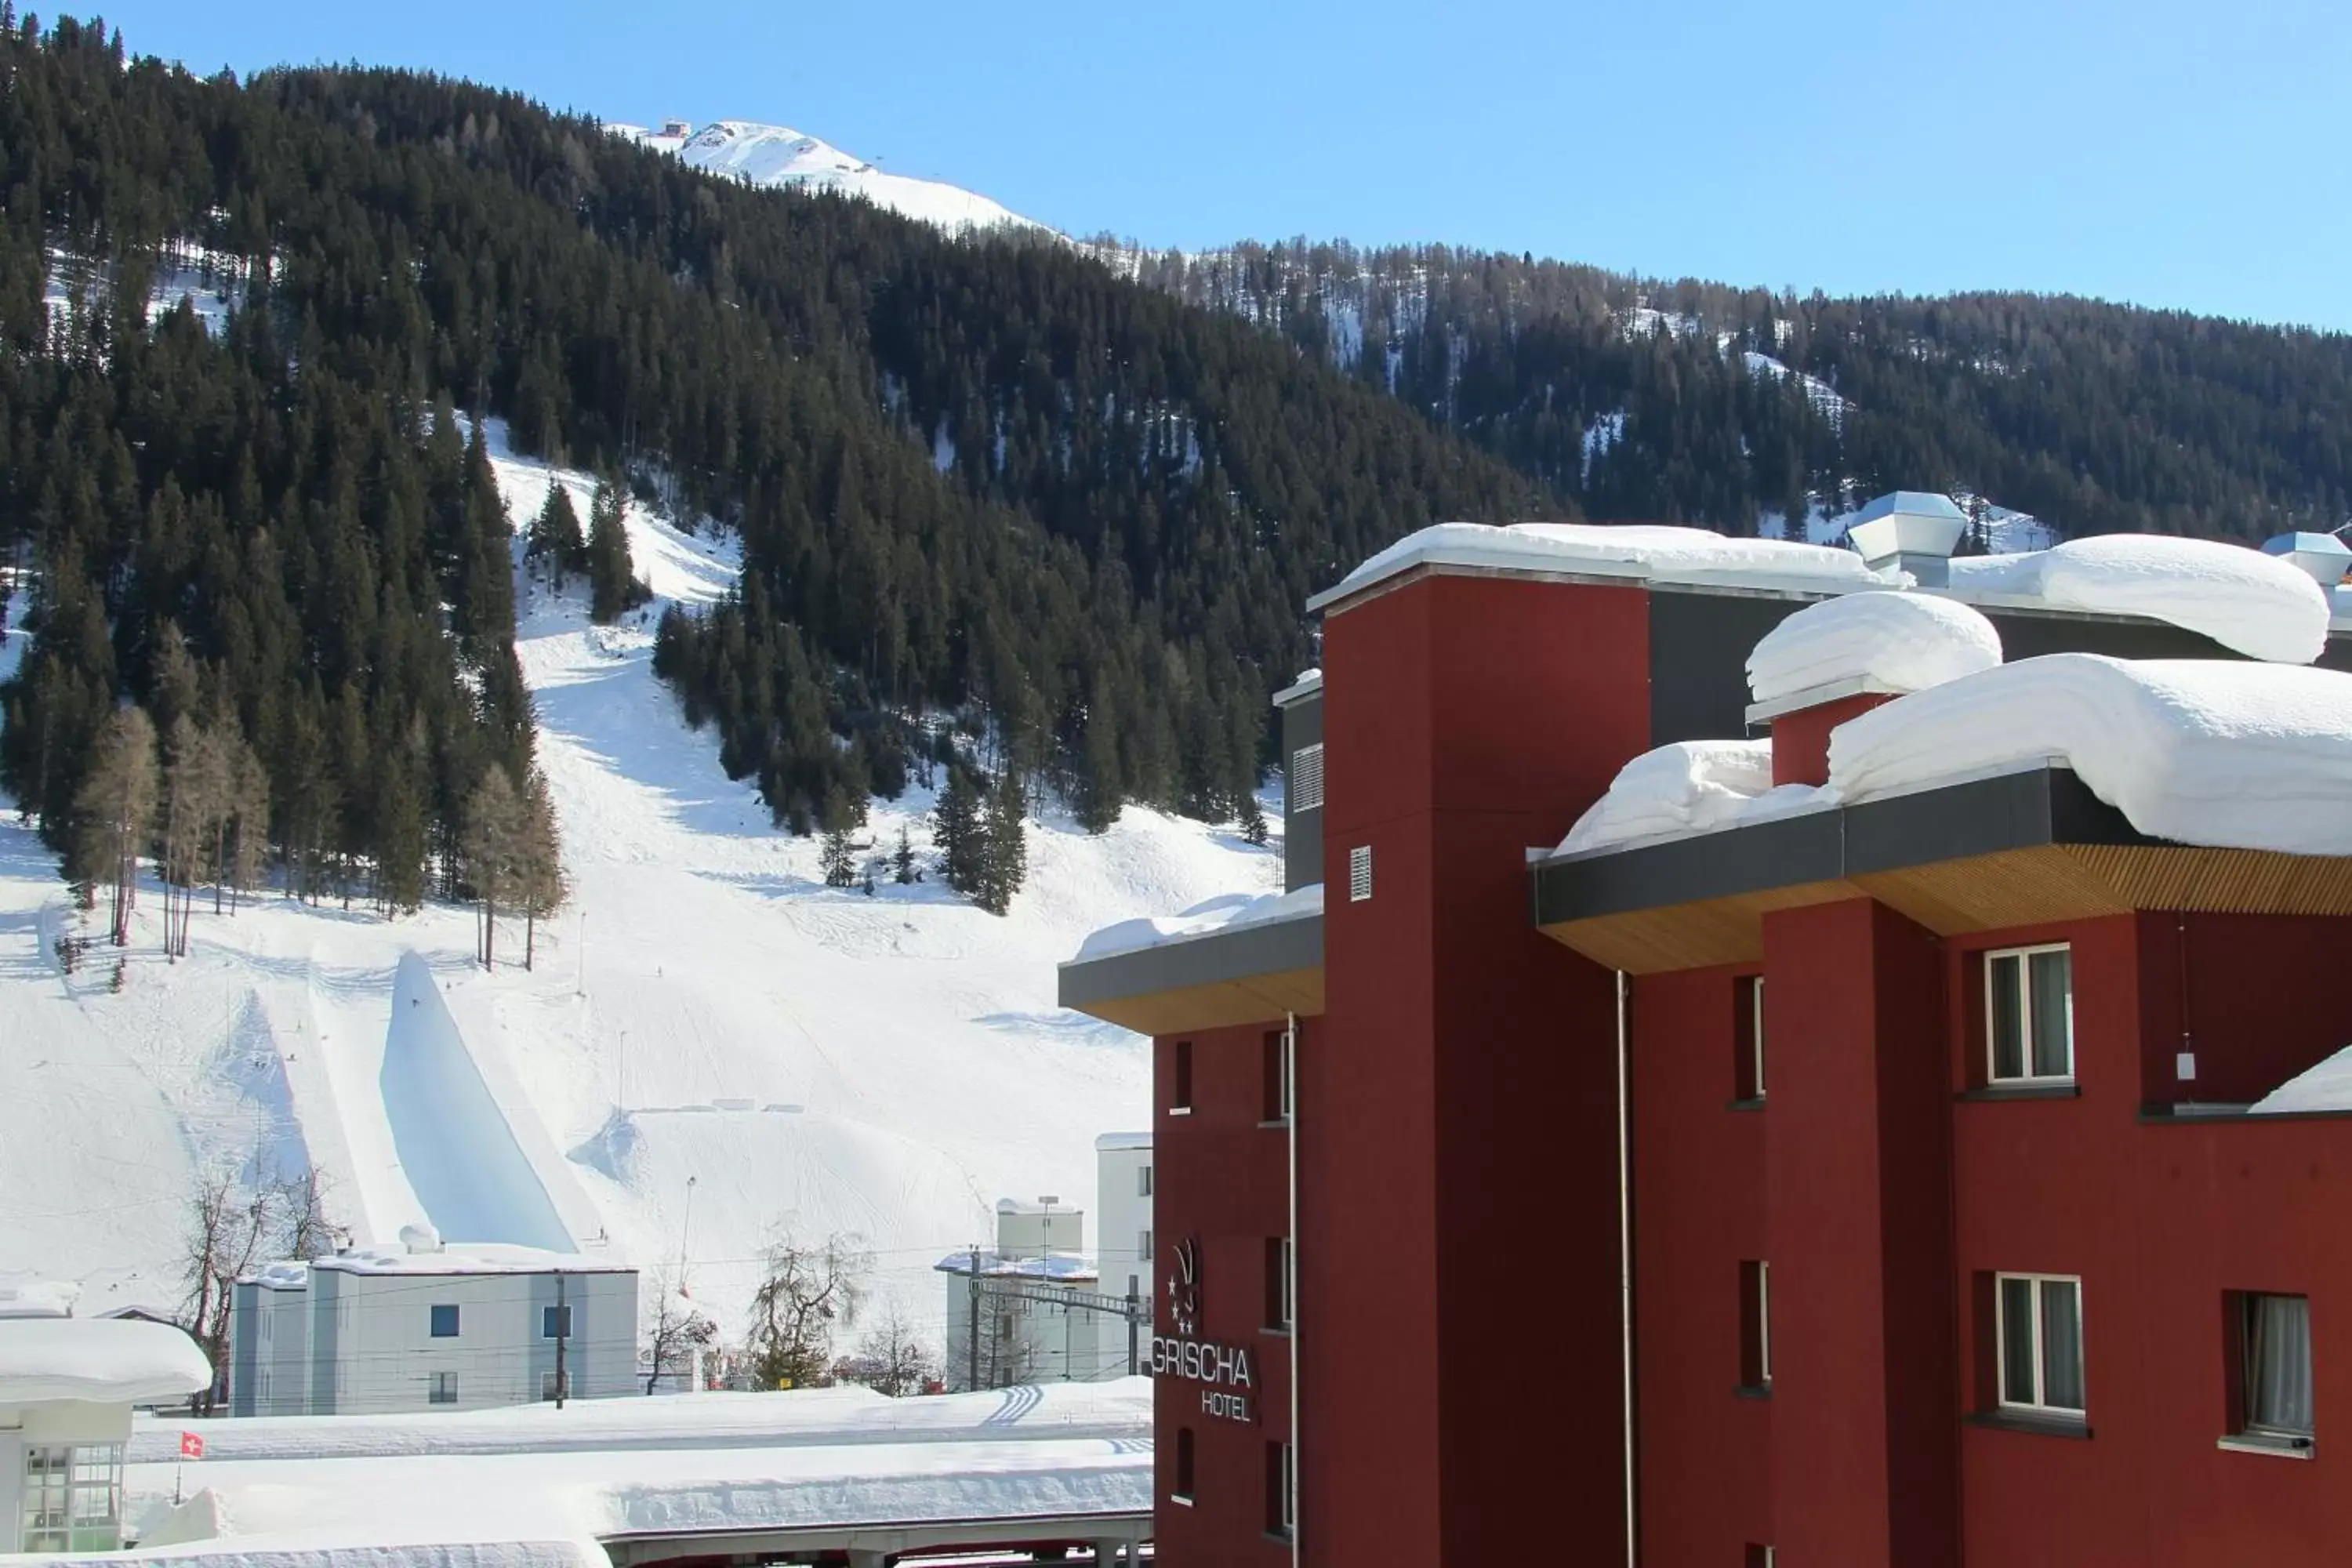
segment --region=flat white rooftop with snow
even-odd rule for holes
[[[194,1341],[176,1327],[138,1321],[51,1317],[0,1320],[0,1409],[64,1401],[131,1405],[177,1400],[211,1385],[214,1371]]]

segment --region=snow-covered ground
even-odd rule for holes
[[[636,565],[659,597],[642,621],[593,627],[579,595],[526,589],[518,651],[539,707],[540,752],[563,828],[573,902],[538,931],[536,970],[523,972],[521,922],[502,925],[497,973],[474,966],[474,913],[438,905],[402,921],[261,897],[230,918],[200,899],[188,960],[165,963],[147,901],[126,954],[99,945],[69,977],[56,958],[56,938],[84,926],[34,834],[7,813],[0,832],[0,1268],[83,1281],[82,1311],[175,1301],[184,1206],[197,1173],[223,1164],[327,1173],[333,1215],[362,1244],[393,1245],[402,1223],[428,1218],[447,1238],[575,1246],[672,1272],[683,1256],[693,1298],[731,1330],[745,1306],[760,1249],[777,1230],[858,1232],[875,1253],[878,1293],[896,1296],[935,1346],[943,1341],[944,1290],[931,1266],[947,1252],[992,1241],[996,1197],[1093,1194],[1095,1135],[1147,1123],[1150,1072],[1145,1041],[1055,1006],[1055,966],[1098,926],[1278,885],[1279,855],[1223,830],[1131,809],[1109,834],[1089,837],[1061,818],[1031,826],[1028,882],[1008,919],[982,913],[933,880],[865,893],[823,887],[816,843],[776,832],[751,784],[724,778],[714,737],[689,732],[650,668],[651,626],[664,602],[715,599],[734,580],[735,552],[631,507],[627,521]],[[562,482],[584,517],[592,481],[511,456],[493,426],[494,461],[519,528]],[[924,851],[929,796],[876,804],[866,838],[887,851],[904,825]]]
[[[672,153],[691,167],[759,185],[839,191],[949,230],[1012,228],[1046,234],[1052,231],[982,195],[943,182],[885,172],[873,163],[788,127],[722,119],[683,137],[626,124],[610,124],[609,130],[646,146]]]

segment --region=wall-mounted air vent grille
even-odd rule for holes
[[[1356,846],[1349,849],[1349,897],[1351,901],[1367,901],[1372,897],[1372,853],[1370,846]]]
[[[1319,809],[1324,804],[1323,745],[1317,743],[1300,748],[1292,757],[1287,784],[1286,805],[1288,812],[1297,813]]]

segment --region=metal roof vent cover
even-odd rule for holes
[[[1920,586],[1945,586],[1948,582],[1948,563],[1967,526],[1966,517],[1949,497],[1938,493],[1897,490],[1874,499],[1855,513],[1847,530],[1849,541],[1872,570],[1894,567],[1909,572]]]

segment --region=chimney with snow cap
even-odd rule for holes
[[[2275,535],[2262,545],[2263,553],[2279,557],[2310,574],[2325,590],[2338,586],[2352,571],[2352,549],[2334,533],[2298,531]]]
[[[1920,586],[1941,587],[1948,582],[1948,563],[1967,526],[1967,518],[1948,497],[1938,493],[1898,490],[1878,497],[1864,506],[1848,525],[1848,539],[1874,571],[1891,567],[1908,572]]]
[[[1975,608],[1939,596],[1886,590],[1853,594],[1816,603],[1790,615],[1759,642],[1747,661],[1752,704],[1746,713],[1749,725],[1769,724],[1771,733],[1773,785],[1827,783],[1829,736],[1838,724],[1894,699],[2000,665],[2001,647],[1994,626]]]

